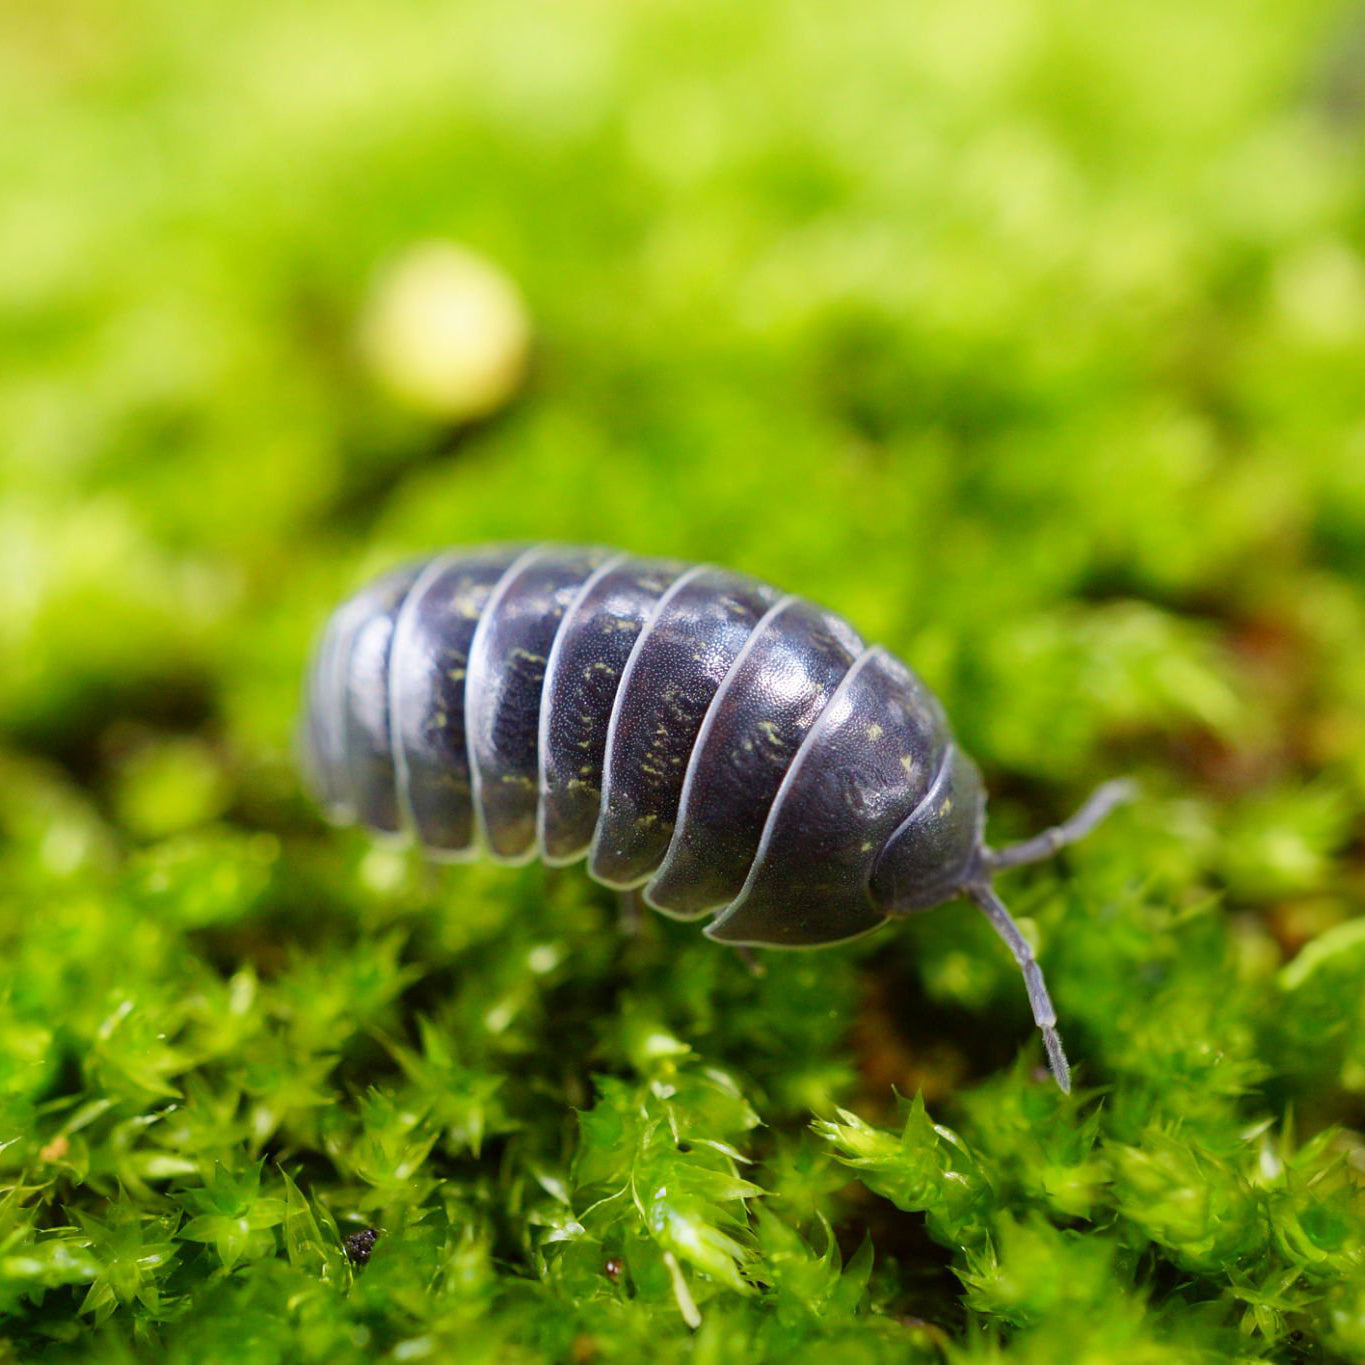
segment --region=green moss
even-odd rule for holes
[[[13,1360],[736,1362],[1365,1360],[1365,824],[1365,451],[1359,399],[1365,292],[1358,18],[1341,5],[1122,0],[1102,13],[1066,0],[788,5],[295,4],[63,3],[1,12],[0,168],[0,981],[0,1351]],[[656,918],[623,939],[610,896],[576,870],[433,867],[322,822],[300,793],[292,749],[303,660],[327,608],[373,571],[447,543],[540,536],[730,563],[832,606],[922,670],[989,779],[995,840],[1038,830],[1105,777],[1136,775],[1144,796],[1059,863],[1000,881],[1046,967],[1078,1082],[1065,1098],[1044,1077],[1015,966],[979,915],[959,905],[820,955],[767,955],[759,978],[694,929]],[[461,241],[505,268],[525,296],[537,337],[526,389],[505,412],[458,431],[396,408],[365,369],[356,331],[372,282],[392,258],[431,236]]]

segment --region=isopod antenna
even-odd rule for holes
[[[1030,839],[999,850],[984,850],[982,864],[986,877],[963,888],[981,909],[1010,949],[1022,971],[1035,1023],[1041,1032],[1053,1076],[1064,1093],[1070,1093],[1070,1070],[1056,1025],[1056,1013],[1041,970],[1028,943],[1004,903],[994,890],[988,878],[998,871],[1049,858],[1065,846],[1086,836],[1117,807],[1135,798],[1137,787],[1132,781],[1122,780],[1102,784],[1070,819]]]
[[[1034,956],[1033,951],[1006,906],[987,881],[968,886],[965,890],[986,915],[998,933],[1009,947],[1022,971],[1034,1019],[1042,1035],[1052,1073],[1062,1091],[1069,1094],[1071,1089],[1070,1069],[1056,1025],[1057,1017],[1041,969]]]

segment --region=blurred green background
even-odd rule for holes
[[[4,0],[0,8],[0,1158],[0,1297],[17,1353],[160,1350],[189,1359],[417,1359],[459,1346],[463,1359],[764,1358],[817,1347],[839,1360],[969,1357],[1136,1359],[1365,1357],[1359,1129],[1365,1121],[1365,862],[1365,16],[1345,3],[921,0],[909,3],[334,3]],[[541,537],[731,564],[830,605],[923,672],[994,790],[994,838],[1040,828],[1104,777],[1133,772],[1148,794],[1070,861],[1004,888],[1039,941],[1086,1092],[1059,1111],[1014,1056],[1033,1047],[1013,964],[962,908],[821,957],[783,958],[757,983],[682,925],[618,942],[609,898],[574,872],[431,869],[321,824],[299,790],[292,746],[303,661],[327,610],[376,570],[448,544]],[[367,335],[401,264],[432,240],[457,243],[509,280],[530,320],[530,359],[496,411],[459,421],[406,400]],[[982,1161],[975,1232],[871,1176],[903,1213],[844,1187],[852,1140],[807,1131],[838,1102],[885,1122],[895,1088],[924,1094]],[[645,1161],[663,1087],[707,1086],[720,1067],[769,1127],[755,1131],[707,1090],[686,1122],[746,1159],[747,1193],[698,1156],[692,1215],[734,1252],[640,1209],[595,1229],[583,1195]],[[637,1131],[577,1125],[594,1073],[613,1076]],[[1283,1190],[1296,1128],[1325,1164],[1302,1182],[1332,1198],[1311,1217]],[[819,1257],[837,1241],[850,1258],[868,1231],[877,1255],[865,1290]],[[362,1275],[340,1239],[371,1224],[385,1233]],[[1179,1220],[1225,1178],[1247,1205]],[[826,1299],[790,1269],[805,1255],[843,1286]]]

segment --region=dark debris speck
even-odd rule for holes
[[[378,1230],[373,1228],[364,1228],[345,1237],[343,1244],[346,1254],[354,1265],[363,1266],[367,1264],[372,1254],[376,1242],[380,1234]]]

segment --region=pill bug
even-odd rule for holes
[[[538,545],[456,551],[382,577],[337,609],[324,631],[309,674],[303,748],[310,783],[333,820],[411,836],[432,858],[570,863],[586,857],[592,878],[618,890],[641,888],[645,903],[680,920],[714,915],[706,935],[734,946],[817,947],[861,936],[891,918],[967,895],[983,910],[1019,962],[1053,1073],[1067,1091],[1069,1072],[1041,969],[990,881],[999,870],[1043,859],[1088,832],[1128,793],[1127,783],[1107,783],[1067,822],[1020,844],[995,851],[984,844],[985,798],[977,766],[956,746],[941,706],[910,668],[823,608],[734,571],[584,548]]]

